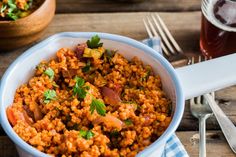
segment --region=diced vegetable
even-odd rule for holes
[[[96,49],[86,48],[85,48],[84,52],[83,57],[90,58],[98,59],[101,58],[101,57],[105,51],[106,50],[102,47],[100,47]]]
[[[33,115],[34,113],[34,120],[37,121],[42,119],[43,117],[43,115],[38,105],[38,104],[35,103],[34,106]]]
[[[121,100],[118,94],[113,90],[107,87],[102,87],[102,94],[104,97],[105,103],[112,105],[118,105],[121,101]]]
[[[17,124],[17,120],[11,107],[8,107],[6,111],[8,119],[12,126],[15,126]]]
[[[22,111],[16,110],[14,110],[10,107],[8,107],[6,111],[8,119],[12,126],[15,126],[16,125],[18,120],[20,120],[27,123],[27,124],[31,125],[33,122],[32,118],[29,117],[24,109]]]
[[[103,116],[99,117],[95,120],[94,121],[94,122],[92,123],[97,124],[103,123],[109,127],[113,127],[117,129],[118,131],[121,130],[124,125],[124,124],[121,120],[110,114],[106,114],[106,116]]]
[[[77,55],[76,55],[78,59],[82,59],[84,51],[84,50],[87,46],[87,44],[85,43],[81,43],[83,44],[80,44],[77,46],[75,51]]]

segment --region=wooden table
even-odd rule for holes
[[[201,16],[200,9],[200,0],[148,0],[142,3],[125,3],[115,2],[111,0],[57,0],[57,13],[54,19],[45,32],[45,34],[39,41],[55,33],[66,31],[76,31],[80,32],[87,31],[92,31],[112,33],[123,35],[139,40],[147,38],[147,34],[144,27],[142,20],[148,13],[150,11],[160,12],[161,16],[180,45],[188,56],[195,56],[199,55],[199,43],[200,21]],[[183,119],[176,133],[185,147],[191,157],[198,157],[198,142],[199,138],[198,131],[198,121],[190,114],[188,101],[186,101],[186,106]],[[215,118],[214,117],[207,120],[207,157],[230,157],[235,156],[228,146]],[[236,122],[236,86],[235,86],[216,92],[216,97],[219,102],[220,106],[235,124]],[[17,153],[13,144],[1,128],[0,130],[0,157],[18,157]],[[8,66],[12,62],[30,46],[29,46],[10,52],[0,52],[0,78]]]

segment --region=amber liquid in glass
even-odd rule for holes
[[[200,47],[202,52],[205,56],[214,58],[222,56],[229,54],[236,53],[236,1],[228,0],[218,0],[218,1],[214,3],[212,9],[210,9],[209,7],[207,17],[206,15],[202,13],[201,33],[200,40]]]

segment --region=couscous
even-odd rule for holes
[[[156,140],[167,128],[171,120],[171,102],[162,90],[161,80],[159,76],[154,75],[152,68],[144,64],[136,57],[129,61],[126,59],[117,51],[105,49],[98,36],[95,36],[86,43],[82,43],[76,46],[74,50],[67,48],[62,48],[56,53],[56,57],[48,61],[43,61],[36,67],[34,76],[27,83],[20,86],[16,91],[13,104],[7,108],[7,116],[14,130],[24,141],[43,152],[58,157],[97,157],[101,156],[118,157],[132,157]]]

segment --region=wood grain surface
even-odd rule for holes
[[[220,131],[207,131],[206,136],[206,147],[207,157],[235,157],[230,148],[226,143],[226,141],[223,135]],[[181,131],[176,133],[188,153],[189,153],[190,157],[198,157],[198,150],[199,136],[198,132],[194,131]],[[18,155],[16,149],[10,139],[5,136],[0,136],[0,152],[1,152],[0,156],[3,157],[18,157]]]
[[[141,19],[149,13],[116,13],[112,14],[106,13],[96,14],[95,18],[94,14],[57,14],[53,21],[45,32],[44,36],[41,40],[53,34],[66,31],[76,31],[80,32],[87,31],[104,32],[118,34],[127,36],[135,39],[140,40],[148,37]],[[177,41],[183,49],[187,56],[199,56],[199,46],[200,18],[200,12],[185,12],[183,13],[159,13],[167,25]],[[236,87],[232,87],[217,92],[216,95],[221,107],[228,116],[236,123]],[[23,52],[28,48],[26,47],[10,52],[0,52],[0,78],[6,69],[10,64],[13,61]],[[186,101],[186,108],[184,116],[181,124],[180,125],[179,130],[198,130],[198,123],[196,119],[190,114],[189,109],[189,105]],[[220,129],[214,117],[208,121],[207,129]],[[187,21],[191,21],[191,24],[186,24]],[[185,20],[175,20],[180,18]]]
[[[199,11],[200,9],[200,4],[201,0],[144,0],[141,2],[132,3],[128,1],[132,1],[130,0],[123,0],[123,2],[120,1],[122,0],[57,0],[57,13],[74,13],[83,12],[81,13],[88,12],[119,12],[148,11],[172,11],[170,12],[177,11]]]

